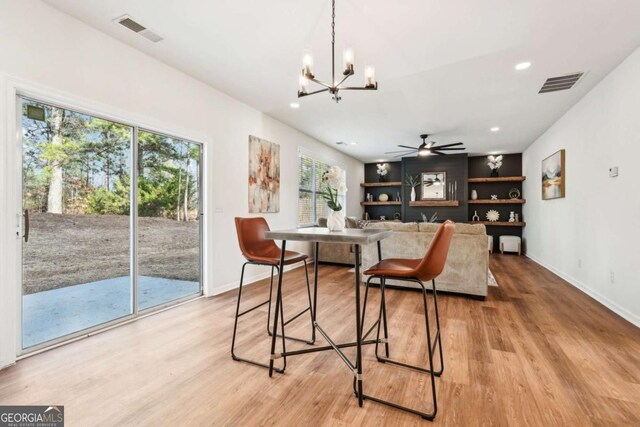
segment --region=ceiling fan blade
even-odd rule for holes
[[[385,154],[391,154],[402,153],[406,152],[417,151],[414,149],[410,149],[412,150],[400,150],[388,152],[385,152]]]
[[[404,145],[398,145],[398,147],[406,148],[414,150],[416,150],[419,148],[417,147],[412,147]]]
[[[451,147],[456,146],[463,145],[462,141],[457,143],[454,143],[441,145],[436,147],[432,147],[437,149]]]
[[[467,149],[463,147],[461,148],[449,148],[435,147],[432,149],[443,151],[452,151],[465,150]]]
[[[426,144],[425,148],[430,149],[437,143],[435,141],[431,141]]]
[[[442,155],[442,156],[446,155],[446,153],[438,152],[440,151],[434,150],[432,148],[431,153],[433,153],[438,155]]]

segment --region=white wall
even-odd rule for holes
[[[18,212],[17,182],[19,153],[15,143],[13,90],[16,86],[113,117],[121,118],[206,143],[206,203],[205,207],[206,249],[205,293],[211,295],[235,286],[238,282],[242,258],[237,247],[233,217],[248,215],[247,188],[248,134],[256,135],[281,145],[281,213],[265,215],[273,228],[295,227],[297,218],[297,149],[301,146],[346,167],[350,190],[347,200],[347,215],[360,215],[359,184],[363,179],[363,164],[179,71],[168,66],[36,0],[0,0],[0,136],[0,204],[0,366],[10,363],[15,355],[15,312],[20,286],[16,279],[17,264],[15,219]],[[257,271],[248,271],[249,276],[256,277]]]
[[[523,155],[523,168],[526,179],[523,192],[528,197],[523,213],[527,223],[524,234],[528,256],[549,268],[628,320],[640,326],[640,168],[637,164],[640,160],[640,48],[612,72],[526,150]],[[566,198],[545,201],[541,200],[541,160],[562,148],[566,149]],[[610,178],[607,170],[612,166],[619,166],[620,175],[616,178]]]

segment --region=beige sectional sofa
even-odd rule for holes
[[[342,264],[345,265],[353,266],[355,257],[353,245],[342,243],[324,243],[319,245],[318,261],[322,263]],[[359,228],[361,221],[354,217],[345,217],[345,228]],[[318,218],[318,227],[326,227],[326,218]]]
[[[487,250],[487,237],[485,225],[479,224],[471,224],[457,223],[444,271],[436,281],[437,290],[470,295],[476,297],[484,298],[487,294],[489,254]],[[425,253],[440,224],[430,223],[408,223],[380,222],[367,224],[364,228],[389,229],[394,231],[392,236],[382,241],[381,245],[383,258],[421,258]],[[362,263],[363,271],[378,262],[377,247],[375,243],[363,246],[362,257]],[[417,284],[407,282],[388,280],[387,285],[420,288]],[[426,287],[431,288],[431,283],[425,283]]]

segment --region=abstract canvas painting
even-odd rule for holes
[[[249,189],[249,213],[274,213],[279,212],[280,178],[280,145],[249,135],[249,175],[248,179]]]
[[[563,148],[542,161],[542,199],[545,200],[560,198],[565,198],[565,151]]]

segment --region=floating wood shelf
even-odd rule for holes
[[[401,205],[401,201],[393,201],[379,202],[381,201],[373,202],[364,202],[359,203],[363,206],[384,206],[397,205]]]
[[[479,199],[475,200],[469,200],[468,203],[471,204],[522,204],[526,203],[526,199],[496,199],[498,200],[490,199]]]
[[[402,186],[402,182],[397,181],[399,182],[382,182],[364,183],[360,183],[361,188],[362,187],[385,187],[398,186]]]
[[[498,221],[470,221],[471,224],[483,224],[487,226],[495,226],[516,227],[523,227],[527,224],[524,222],[518,222]]]
[[[485,183],[508,182],[521,182],[526,180],[526,176],[512,176],[508,177],[492,177],[472,178],[468,178],[468,183]]]
[[[438,201],[428,200],[422,201],[411,201],[408,206],[415,207],[455,207],[459,206],[459,201],[457,200]]]

